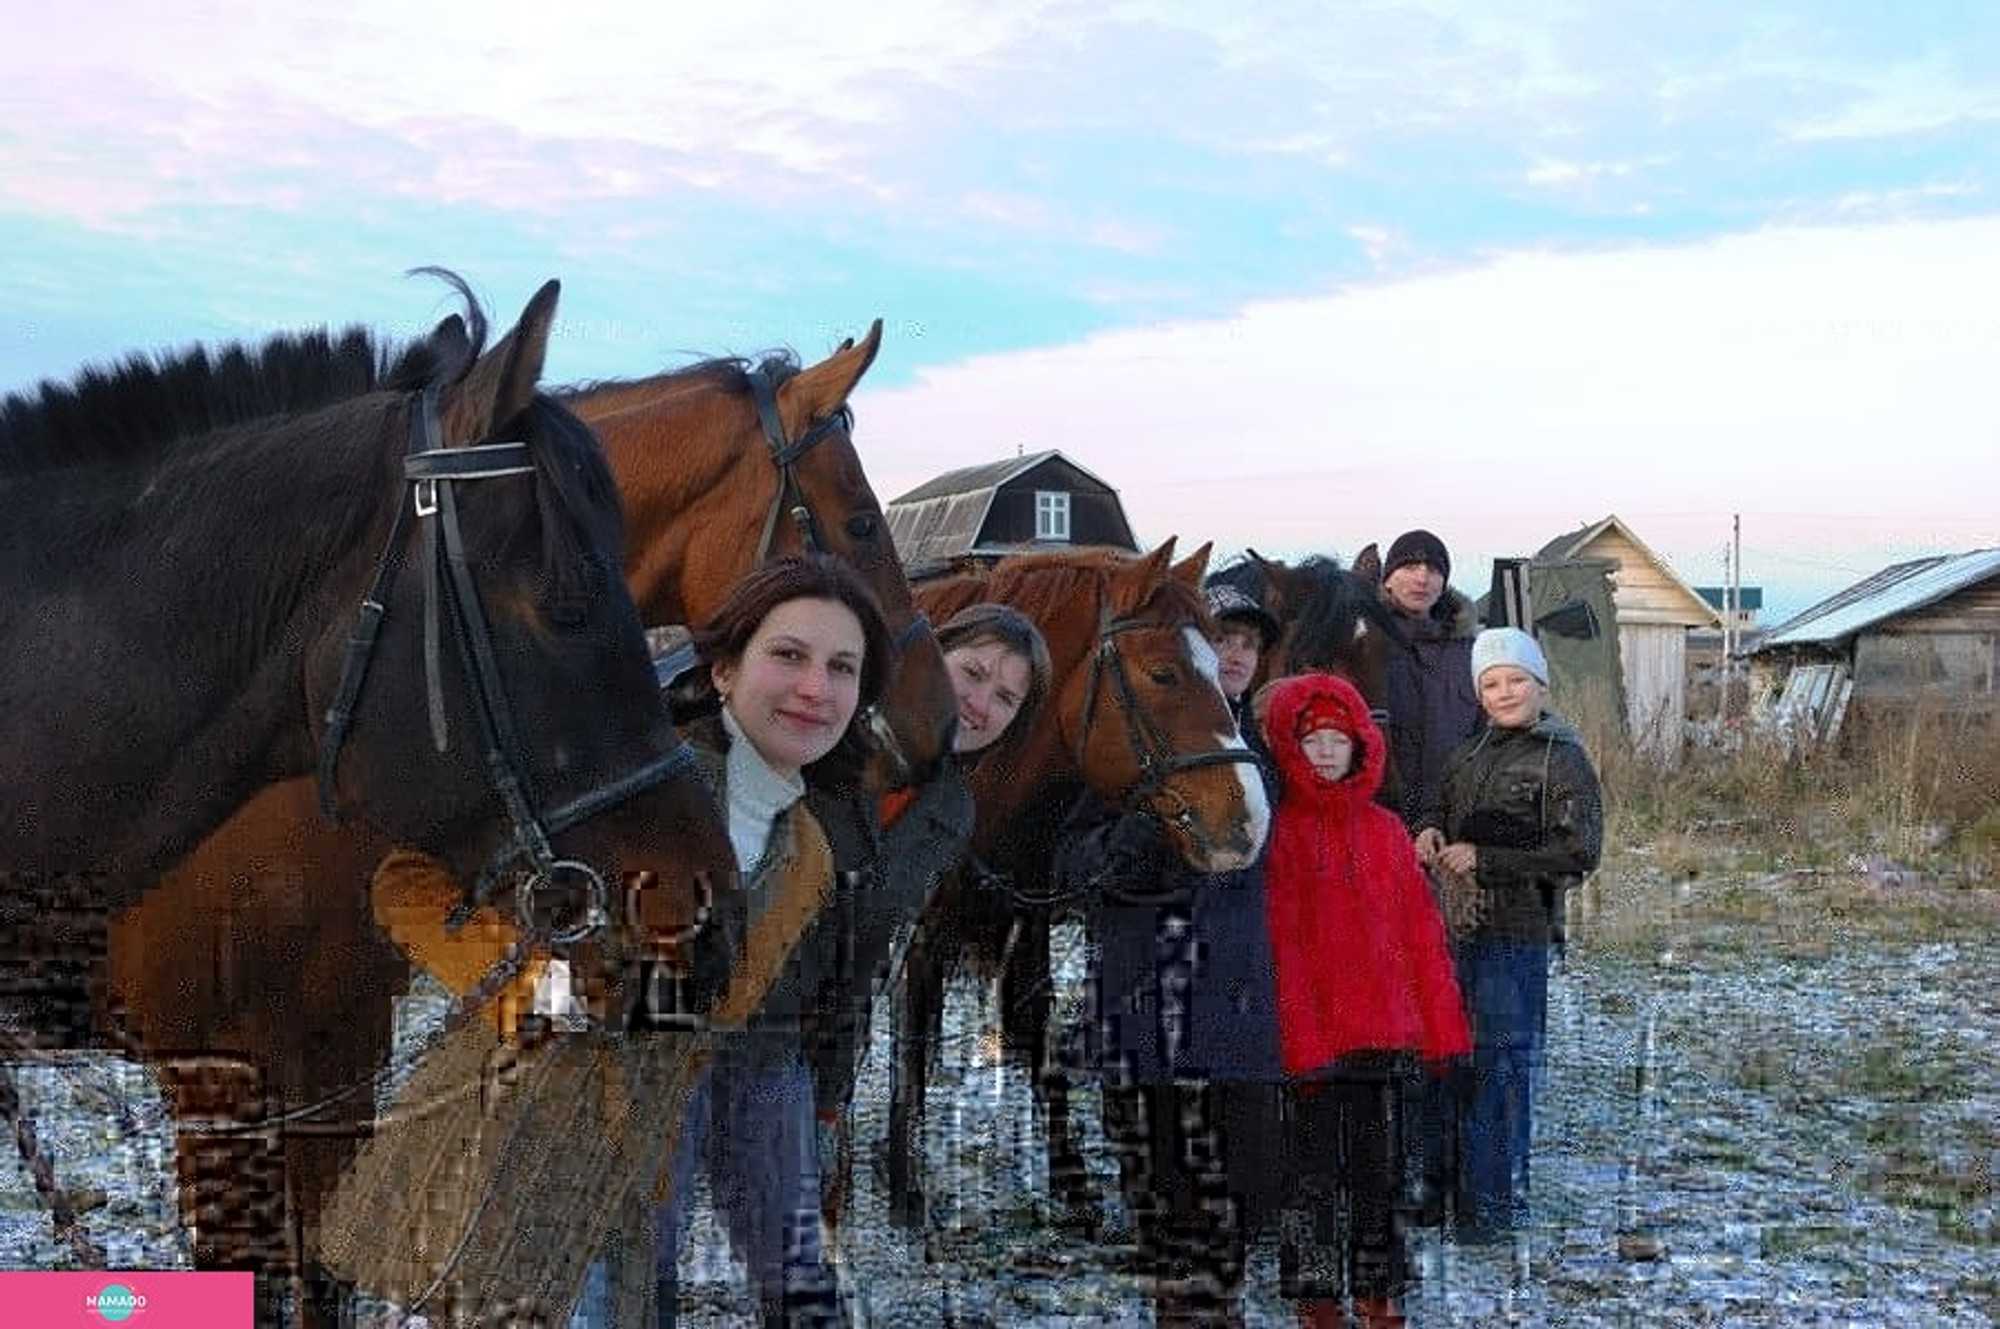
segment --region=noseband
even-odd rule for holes
[[[1180,754],[1163,731],[1140,705],[1118,646],[1119,635],[1135,629],[1163,627],[1132,616],[1114,619],[1107,605],[1099,608],[1098,647],[1091,659],[1076,746],[1077,766],[1084,769],[1084,749],[1094,720],[1102,681],[1108,678],[1125,723],[1126,735],[1140,767],[1141,779],[1123,796],[1127,807],[1142,808],[1163,793],[1170,796],[1175,808],[1161,819],[1179,828],[1205,851],[1211,848],[1190,805],[1167,783],[1178,774],[1207,767],[1243,763],[1258,765],[1258,757],[1246,747]]]
[[[786,438],[776,398],[776,389],[769,375],[760,367],[745,371],[771,459],[779,474],[779,483],[766,518],[755,562],[760,567],[771,555],[780,514],[788,511],[806,553],[825,552],[818,524],[794,468],[799,459],[837,430],[852,431],[853,415],[846,403],[794,440]],[[893,770],[896,782],[905,786],[915,781],[914,765],[903,750],[878,702],[869,704],[861,718]],[[912,621],[894,635],[892,644],[899,655],[932,629],[927,616],[916,610]]]
[[[464,546],[455,497],[458,484],[533,473],[537,468],[527,443],[518,441],[451,448],[440,446],[435,386],[424,388],[414,406],[403,476],[413,490],[411,503],[398,503],[392,528],[349,644],[340,685],[327,711],[318,772],[321,811],[335,818],[334,787],[339,755],[352,722],[394,581],[402,566],[409,521],[430,522],[424,548],[425,613],[424,638],[429,716],[436,751],[449,750],[440,663],[441,606],[447,607],[480,724],[487,772],[513,827],[513,835],[483,867],[460,911],[485,903],[500,880],[524,860],[529,867],[517,891],[517,909],[524,925],[538,930],[537,897],[562,879],[581,880],[588,903],[581,919],[570,928],[546,933],[553,944],[570,945],[595,932],[608,919],[606,882],[592,865],[556,856],[550,838],[694,768],[694,753],[684,739],[670,752],[553,810],[538,811],[531,796],[522,744],[508,704],[489,625]]]

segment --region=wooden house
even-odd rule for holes
[[[1026,550],[1074,545],[1110,546],[1137,552],[1138,547],[1115,489],[1058,451],[1050,450],[947,472],[890,501],[885,510],[898,554],[913,575],[968,556],[987,560]]]
[[[1843,711],[1883,713],[1923,706],[1943,713],[1991,716],[2000,710],[2000,548],[1924,558],[1891,565],[1768,630],[1750,653],[1753,679],[1778,721],[1824,742],[1836,736]]]
[[[1530,578],[1538,567],[1596,562],[1608,565],[1627,727],[1635,747],[1663,760],[1673,761],[1680,752],[1687,713],[1687,639],[1690,629],[1719,627],[1719,613],[1614,515],[1548,542],[1530,560]]]

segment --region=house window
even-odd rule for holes
[[[1037,491],[1035,495],[1035,538],[1039,540],[1068,541],[1070,537],[1070,494],[1063,492]]]

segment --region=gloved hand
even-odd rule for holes
[[[1107,832],[1104,841],[1104,861],[1107,874],[1127,884],[1136,885],[1160,873],[1168,856],[1168,849],[1163,829],[1157,820],[1147,815],[1135,813],[1122,816]]]

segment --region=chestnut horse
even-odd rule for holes
[[[1034,618],[1046,637],[1055,674],[1048,712],[1009,765],[975,764],[970,775],[978,819],[965,863],[941,883],[906,952],[898,986],[888,1152],[889,1203],[896,1222],[921,1229],[927,1220],[920,1169],[925,1090],[938,1048],[945,984],[964,967],[999,982],[1003,1046],[1028,1062],[1049,1143],[1051,1184],[1073,1212],[1087,1194],[1080,1150],[1070,1135],[1066,1085],[1046,1062],[1051,1008],[1048,893],[1056,827],[1086,785],[1114,803],[1155,811],[1183,859],[1206,872],[1241,867],[1258,853],[1269,821],[1264,788],[1217,683],[1200,588],[1208,547],[1175,565],[1172,540],[1145,556],[1092,548],[1020,554],[916,584],[917,602],[940,620],[976,601],[1007,603]]]
[[[374,1119],[373,1095],[347,1092],[382,1071],[391,1052],[393,999],[408,985],[407,963],[374,926],[364,888],[389,841],[328,830],[315,817],[309,786],[275,786],[174,871],[147,904],[115,922],[112,981],[127,1022],[148,1048],[178,1051],[165,1074],[172,1105],[232,1110],[251,1120],[305,1103],[327,1108],[271,1136],[183,1137],[178,1142],[184,1209],[194,1221],[199,1265],[299,1269],[324,1200]],[[626,508],[625,577],[646,623],[700,622],[763,557],[810,545],[852,563],[876,592],[901,653],[874,732],[892,759],[885,782],[929,779],[949,752],[957,702],[928,621],[917,611],[853,441],[848,397],[880,348],[879,320],[864,339],[805,369],[786,353],[756,363],[720,358],[645,379],[566,390],[558,398],[597,431]],[[250,1204],[248,1178],[283,1177],[283,1190]],[[296,957],[284,967],[259,962],[273,950]],[[292,888],[302,879],[318,886],[309,896]]]

